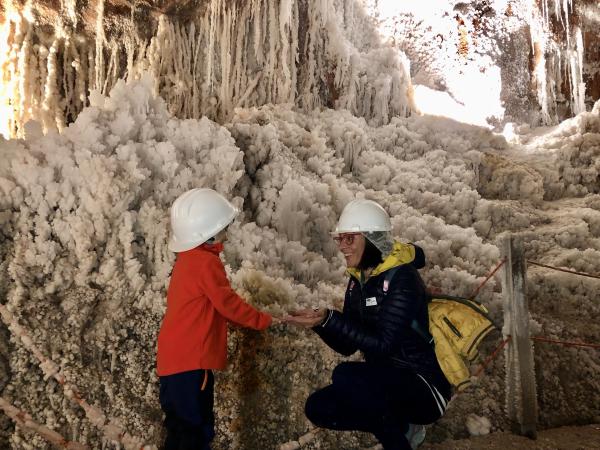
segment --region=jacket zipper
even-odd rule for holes
[[[364,323],[363,307],[364,299],[363,286],[364,278],[364,274],[362,270],[360,272],[359,286],[360,284],[360,296],[359,311],[360,319],[361,323]]]

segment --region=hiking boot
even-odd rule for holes
[[[424,425],[413,424],[409,424],[408,430],[405,434],[406,438],[410,444],[412,450],[417,449],[424,441],[426,433],[426,429]]]

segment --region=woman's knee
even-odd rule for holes
[[[356,387],[356,383],[361,384],[367,379],[370,378],[368,372],[367,374],[368,368],[363,362],[343,362],[334,368],[332,375],[332,384],[336,385],[341,390],[348,388],[354,389]]]
[[[318,394],[318,391],[308,397],[305,403],[305,415],[313,424],[318,425],[319,418],[320,416],[319,412],[322,406],[320,403],[316,394]]]
[[[305,403],[305,415],[312,423],[318,426],[326,427],[329,420],[329,412],[331,408],[331,400],[323,389],[315,392],[308,397]]]
[[[332,373],[332,380],[334,384],[337,381],[344,381],[353,376],[355,371],[355,364],[352,362],[342,362],[335,367]]]

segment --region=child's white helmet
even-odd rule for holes
[[[169,244],[169,250],[176,252],[181,252],[189,250],[205,242],[217,234],[231,223],[239,211],[225,199],[222,195],[211,189],[205,188],[197,188],[188,191],[179,196],[174,202],[171,208],[171,224],[172,232]]]
[[[389,216],[382,206],[372,200],[362,199],[358,199],[352,201],[346,205],[340,217],[334,233],[362,232],[385,231],[390,231],[392,228]]]

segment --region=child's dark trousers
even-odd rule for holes
[[[194,370],[160,377],[160,403],[166,417],[164,423],[167,431],[167,435],[162,450],[210,450],[209,442],[214,438],[214,415],[213,411],[214,397],[214,376],[210,370]]]

